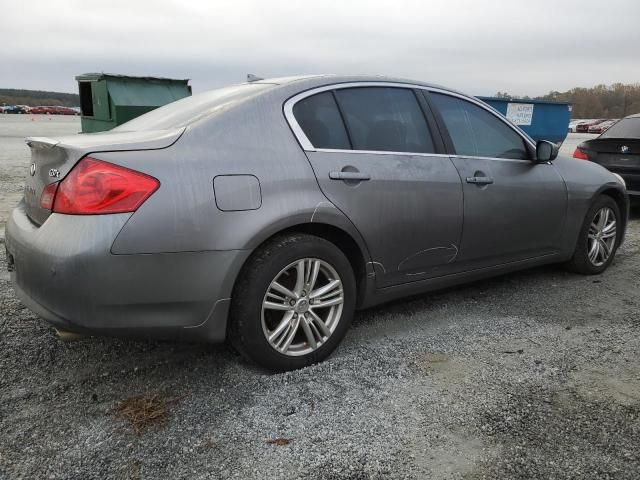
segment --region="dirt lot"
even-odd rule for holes
[[[270,375],[244,362],[224,347],[94,338],[66,344],[16,300],[8,281],[4,248],[0,249],[0,478],[288,478],[575,479],[579,478],[636,479],[640,477],[640,213],[636,211],[625,242],[611,268],[600,277],[580,277],[556,267],[540,268],[400,302],[360,313],[343,344],[326,363],[290,373]],[[22,171],[28,163],[23,150],[7,161],[7,136],[0,139],[0,185],[4,203],[19,197]],[[28,124],[14,131],[26,135],[37,129]],[[2,203],[0,216],[10,208]]]

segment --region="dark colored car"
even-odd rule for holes
[[[6,226],[7,263],[17,293],[22,302],[61,330],[217,342],[227,340],[260,365],[278,370],[302,367],[325,359],[344,337],[355,311],[398,298],[534,266],[560,262],[583,274],[599,274],[610,265],[624,236],[629,203],[622,180],[597,164],[559,157],[553,143],[533,140],[497,111],[473,97],[438,86],[392,78],[330,75],[255,81],[195,95],[159,108],[107,132],[27,140],[33,154],[23,197]]]
[[[4,113],[13,114],[25,114],[30,112],[30,107],[23,105],[12,105],[14,106],[10,106],[4,107]]]
[[[594,162],[599,164],[622,177],[626,184],[629,195],[640,196],[640,114],[635,114],[624,118],[610,127],[598,137],[581,143],[574,152],[573,157]]]

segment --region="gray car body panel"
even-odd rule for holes
[[[16,264],[12,277],[23,301],[53,324],[72,330],[215,341],[225,339],[229,304],[235,282],[249,256],[266,240],[281,232],[302,228],[320,235],[326,230],[339,231],[353,239],[365,268],[359,274],[360,307],[526,267],[565,260],[571,256],[583,218],[594,196],[608,188],[624,195],[624,187],[603,167],[560,157],[550,165],[525,162],[508,168],[531,171],[530,180],[485,188],[492,197],[476,208],[474,223],[468,223],[465,237],[464,190],[479,194],[478,186],[465,184],[460,177],[466,160],[446,152],[435,155],[417,155],[409,153],[333,152],[308,149],[284,114],[285,103],[297,95],[319,88],[360,82],[393,84],[411,88],[439,88],[422,83],[378,77],[318,76],[266,81],[274,86],[232,107],[171,132],[123,131],[78,136],[41,142],[35,161],[47,161],[46,149],[56,149],[62,179],[84,154],[140,171],[159,179],[161,186],[134,214],[86,216],[45,215],[31,223],[24,202],[15,209],[7,225],[6,245]],[[476,246],[473,239],[483,231],[483,216],[490,218],[496,207],[506,210],[514,203],[519,210],[506,217],[515,222],[521,215],[535,220],[521,229],[512,226],[498,236],[484,236]],[[348,165],[375,168],[375,181],[354,186],[328,178],[328,172]],[[226,209],[217,204],[214,178],[223,176],[255,178],[259,185],[260,202],[253,181],[236,193],[226,190]],[[492,245],[508,245],[516,241],[526,244],[502,255]],[[530,187],[526,194],[513,201],[522,187]],[[375,194],[376,187],[384,189],[384,198]],[[536,231],[547,227],[548,236]]]

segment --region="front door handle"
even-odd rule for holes
[[[329,174],[329,178],[333,180],[362,181],[367,181],[371,178],[369,174],[364,173],[360,172],[342,171],[330,171]]]
[[[482,176],[476,176],[472,177],[467,177],[466,180],[467,183],[475,184],[480,186],[485,185],[493,184],[494,183],[494,179],[490,177]]]

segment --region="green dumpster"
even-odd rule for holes
[[[153,77],[137,77],[113,74],[97,73],[88,73],[77,76],[81,108],[81,124],[82,132],[88,133],[108,130],[161,106],[191,95],[191,88],[188,84],[188,79],[173,79]]]

